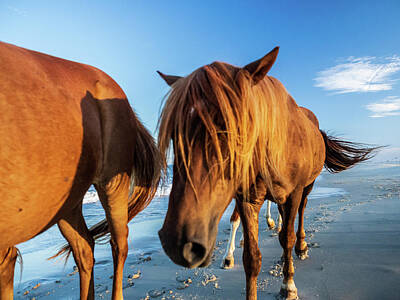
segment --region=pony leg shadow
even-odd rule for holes
[[[13,289],[14,271],[15,265],[18,255],[18,251],[16,247],[11,247],[0,251],[0,300],[13,300]]]

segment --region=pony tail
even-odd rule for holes
[[[324,131],[320,130],[322,136],[324,140],[325,146],[326,156],[324,165],[327,170],[332,173],[337,173],[343,171],[352,167],[356,164],[373,158],[381,147],[369,147],[365,144],[355,143],[347,141],[341,140],[332,136],[328,136]]]
[[[147,206],[153,198],[156,192],[160,180],[161,170],[164,164],[160,153],[153,138],[139,120],[135,117],[136,125],[136,139],[134,155],[134,162],[129,191],[128,216],[128,222],[132,220],[135,216]]]

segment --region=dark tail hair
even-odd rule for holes
[[[162,164],[162,158],[153,138],[140,121],[134,115],[134,120],[135,148],[133,152],[133,159],[134,163],[131,176],[128,205],[128,222],[130,221],[151,202],[157,190],[160,179]],[[105,243],[109,241],[109,229],[107,219],[103,220],[92,226],[89,231],[94,240]],[[53,256],[48,259],[52,259],[63,254],[67,260],[71,253],[72,249],[70,245],[66,244]]]
[[[327,170],[332,173],[337,173],[350,168],[356,164],[370,159],[376,155],[377,151],[383,147],[370,147],[365,144],[357,143],[341,140],[335,137],[326,134],[324,131],[320,130],[324,140],[325,144],[326,157],[324,165]]]

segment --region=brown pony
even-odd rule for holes
[[[30,239],[57,223],[63,235],[70,244],[62,252],[72,250],[80,275],[80,299],[94,299],[93,268],[94,263],[93,252],[95,239],[110,232],[112,251],[114,262],[113,299],[122,299],[122,272],[128,249],[127,241],[128,231],[127,223],[150,202],[160,179],[161,158],[152,138],[133,112],[122,89],[107,75],[94,67],[61,59],[4,43],[0,43],[0,195],[0,299],[13,299],[13,277],[17,251],[14,245]],[[106,214],[106,219],[90,229],[87,228],[82,213],[82,200],[90,184],[94,184]]]
[[[234,196],[244,229],[244,243],[243,260],[246,276],[246,299],[257,299],[257,279],[261,266],[261,256],[258,246],[258,215],[265,198],[277,203],[283,219],[283,226],[278,238],[283,249],[284,273],[281,295],[288,299],[297,299],[297,290],[293,281],[294,272],[292,249],[296,241],[296,252],[303,253],[307,250],[302,222],[296,235],[293,229],[297,212],[302,220],[307,197],[324,165],[328,170],[339,172],[369,158],[374,149],[339,140],[328,136],[318,128],[316,118],[311,112],[300,109],[279,81],[266,75],[277,57],[278,47],[264,57],[241,68],[219,62],[204,66],[183,78],[160,74],[172,88],[159,119],[159,148],[166,157],[171,141],[174,149],[173,183],[165,222],[159,234],[165,252],[176,263],[190,268],[207,266],[211,259],[220,218]]]

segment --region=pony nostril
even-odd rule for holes
[[[206,251],[205,247],[198,243],[192,242],[187,242],[183,247],[183,256],[190,266],[192,266],[200,262],[205,258],[206,252]]]

